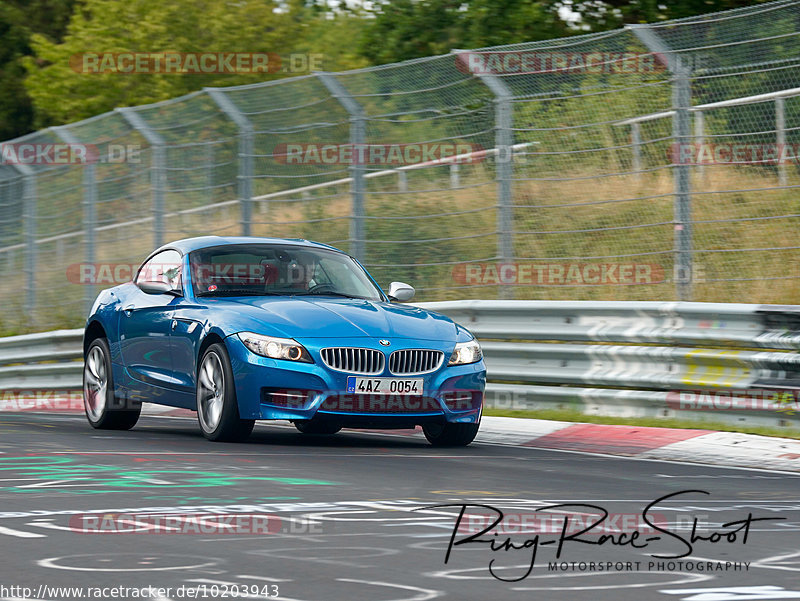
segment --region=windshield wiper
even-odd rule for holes
[[[287,296],[281,293],[268,291],[255,291],[251,289],[227,289],[225,290],[221,290],[201,292],[197,294],[198,297],[217,296]]]
[[[303,292],[292,295],[295,296],[335,296],[347,298],[356,299],[366,300],[366,297],[353,295],[335,291],[321,291],[319,292]]]

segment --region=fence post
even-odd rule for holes
[[[456,189],[460,187],[460,165],[457,163],[451,163],[449,170],[450,174],[450,185],[451,189]]]
[[[161,247],[164,243],[164,223],[165,207],[164,203],[165,179],[165,143],[163,137],[149,126],[139,114],[131,107],[114,109],[136,130],[146,139],[152,150],[151,163],[151,184],[153,200],[154,235],[154,247]]]
[[[36,284],[37,250],[36,232],[37,228],[37,201],[36,178],[34,170],[30,167],[21,163],[12,165],[23,177],[23,218],[25,249],[25,290],[26,304],[29,308],[28,312],[30,328],[36,326]]]
[[[640,178],[642,174],[640,173],[642,164],[641,159],[641,148],[642,142],[640,125],[638,121],[631,123],[631,134],[632,156],[632,168],[635,173],[637,178]]]
[[[700,149],[704,143],[705,145],[705,124],[704,113],[701,109],[694,112],[694,142]],[[705,171],[705,166],[701,163],[697,165],[697,172],[700,177],[704,177]]]
[[[501,77],[490,73],[476,72],[462,50],[452,50],[451,53],[479,80],[494,94],[495,112],[495,121],[496,173],[498,198],[497,207],[497,250],[498,260],[502,263],[510,262],[514,257],[512,184],[513,174],[513,121],[511,101],[513,94]],[[501,285],[499,295],[503,299],[511,299],[514,295],[513,285]]]
[[[403,192],[408,192],[408,186],[407,175],[405,171],[397,171],[398,180],[397,181],[398,191]]]
[[[215,197],[215,191],[214,187],[215,181],[215,163],[216,159],[215,154],[214,142],[206,142],[204,147],[205,153],[205,160],[207,172],[206,173],[206,184],[208,191],[208,203],[213,204]]]
[[[365,233],[364,229],[365,215],[364,197],[365,193],[365,168],[364,161],[358,158],[361,154],[360,149],[365,149],[366,139],[366,124],[365,114],[361,106],[338,80],[334,74],[327,72],[315,72],[315,74],[331,94],[340,103],[350,116],[350,141],[353,151],[353,160],[351,166],[351,178],[352,212],[350,228],[350,254],[361,262],[365,262]]]
[[[89,265],[93,265],[96,259],[96,229],[97,225],[96,214],[97,193],[96,172],[96,165],[92,160],[83,165],[83,171],[82,175],[84,195],[83,199],[84,243],[84,261]],[[82,144],[73,133],[63,126],[50,128],[54,133],[66,143],[75,146],[81,146]],[[88,282],[85,287],[84,296],[85,312],[89,312],[96,296],[96,285]],[[96,157],[97,161],[101,157]]]
[[[252,188],[254,152],[254,129],[251,122],[225,94],[222,90],[213,88],[204,88],[204,90],[226,116],[230,118],[237,126],[239,130],[238,139],[238,163],[237,190],[241,206],[241,231],[243,236],[251,236],[252,210]]]
[[[780,186],[787,186],[787,181],[786,166],[782,159],[784,152],[786,141],[785,114],[785,101],[783,97],[776,97],[775,101],[776,125],[776,141],[778,153],[778,174]]]
[[[681,61],[680,57],[669,48],[649,25],[628,25],[627,28],[652,52],[667,58],[668,68],[673,77],[672,91],[673,125],[672,136],[679,150],[672,155],[680,156],[680,147],[691,142],[690,110],[691,106],[691,69]],[[675,263],[674,276],[678,301],[688,301],[692,299],[692,229],[690,175],[690,164],[673,164],[675,205],[674,210],[674,241]]]

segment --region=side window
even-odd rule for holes
[[[137,284],[144,281],[161,281],[170,284],[173,289],[179,289],[181,286],[181,277],[182,256],[176,250],[166,250],[154,256],[143,265],[140,269],[136,279]]]

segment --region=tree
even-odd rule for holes
[[[122,106],[150,103],[178,96],[204,87],[244,84],[284,76],[280,73],[156,73],[84,72],[82,58],[88,53],[158,53],[167,51],[183,53],[269,53],[285,55],[291,52],[301,34],[301,24],[294,14],[304,9],[299,0],[280,5],[264,0],[242,0],[238,2],[221,2],[214,0],[127,0],[86,0],[73,14],[61,44],[39,33],[31,36],[33,55],[24,61],[28,74],[25,84],[36,110],[36,126],[42,126],[79,120]]]
[[[386,63],[446,53],[455,48],[472,48],[540,40],[569,35],[575,32],[561,16],[552,0],[473,0],[466,2],[455,0],[393,0],[375,5],[373,19],[365,25],[365,31],[361,41],[361,53],[373,63]]]
[[[23,83],[26,72],[21,63],[22,57],[30,53],[30,37],[33,32],[37,32],[57,40],[64,32],[67,21],[72,10],[73,0],[38,0],[20,1],[12,1],[0,2],[0,39],[4,40],[0,48],[0,140],[15,138],[31,131],[33,123],[33,106]]]
[[[21,25],[23,18],[22,12],[7,4],[0,4],[0,38],[4,41],[0,48],[0,140],[14,138],[30,131],[34,110],[22,84],[25,72],[18,60],[28,51],[28,34]]]
[[[584,31],[600,31],[619,28],[626,24],[648,23],[695,16],[707,13],[722,11],[759,4],[769,0],[671,0],[667,2],[656,0],[560,0],[554,5],[563,10],[567,10],[578,17]]]
[[[393,62],[446,53],[455,48],[467,49],[536,41],[619,28],[628,23],[655,22],[752,5],[754,0],[681,0],[665,2],[657,0],[385,0],[375,4],[360,41],[360,53],[374,64]]]
[[[302,34],[295,44],[294,52],[305,52],[322,55],[322,71],[341,71],[369,66],[369,62],[359,51],[356,41],[360,38],[366,22],[365,12],[358,7],[352,8],[343,7],[334,11],[327,7],[313,4],[296,13],[296,18],[300,20]]]
[[[446,53],[452,49],[464,45],[459,36],[463,33],[464,18],[460,8],[463,3],[459,0],[394,0],[391,2],[377,5],[373,20],[366,28],[360,44],[360,52],[373,64],[381,64]]]

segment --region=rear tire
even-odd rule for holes
[[[311,420],[298,420],[293,423],[297,429],[297,430],[304,434],[332,435],[339,432],[342,428],[334,423],[328,423]]]
[[[83,375],[83,395],[85,414],[90,425],[96,429],[119,430],[130,430],[137,422],[141,412],[141,403],[137,401],[130,401],[126,402],[117,398],[114,391],[113,375],[112,371],[110,347],[106,338],[96,338],[90,345],[86,354]]]
[[[197,412],[201,433],[209,440],[219,442],[243,442],[252,432],[256,420],[240,419],[232,369],[225,345],[216,343],[209,346],[203,355],[199,364],[196,391]]]
[[[426,438],[431,445],[437,447],[461,447],[469,445],[475,438],[480,427],[480,423],[448,423],[442,424],[429,424],[423,425],[423,432]]]

